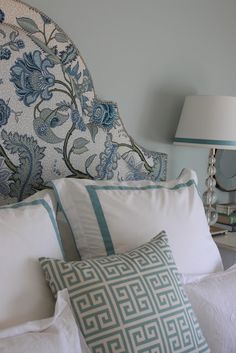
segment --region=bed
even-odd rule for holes
[[[175,180],[167,180],[167,154],[146,150],[136,143],[125,130],[116,103],[101,100],[96,96],[91,76],[82,57],[72,41],[54,21],[40,11],[18,0],[1,0],[0,7],[0,239],[0,353],[42,352],[73,353],[104,352],[108,353],[155,352],[165,353],[180,352],[213,352],[225,353],[236,352],[236,320],[234,299],[236,291],[236,266],[225,271],[217,248],[209,232],[202,202],[197,189],[197,177],[195,171],[184,169]]]

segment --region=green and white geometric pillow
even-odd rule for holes
[[[210,352],[208,345],[202,333],[192,308],[180,282],[179,275],[168,242],[166,234],[162,232],[149,242],[127,253],[89,260],[70,262],[46,258],[40,258],[40,262],[50,287],[55,296],[60,289],[67,288],[69,293],[72,306],[79,326],[92,353],[158,353]]]

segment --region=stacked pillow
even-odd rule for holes
[[[165,182],[138,181],[122,182],[81,180],[75,179],[58,179],[53,182],[54,189],[62,209],[71,227],[80,256],[84,259],[124,252],[132,249],[150,240],[163,229],[167,231],[171,248],[179,271],[186,277],[204,275],[223,269],[222,263],[219,252],[210,234],[202,202],[196,186],[197,180],[195,172],[185,169],[177,179]]]
[[[34,201],[39,199],[43,199],[48,203],[50,204],[52,208],[56,218],[56,220],[61,238],[62,248],[63,246],[64,257],[68,260],[72,261],[73,260],[77,260],[79,257],[79,253],[77,248],[76,247],[73,235],[69,224],[66,219],[64,215],[61,211],[53,190],[51,189],[45,189],[41,191],[39,191],[26,199],[27,203],[28,202]]]
[[[191,306],[183,290],[168,242],[166,234],[163,232],[147,243],[135,249],[123,254],[97,258],[88,260],[69,262],[47,258],[41,258],[40,262],[50,287],[55,296],[60,289],[67,288],[69,293],[72,306],[79,326],[91,351],[96,352],[124,353],[129,352],[160,352],[165,353],[210,352],[206,341],[202,333]]]
[[[46,352],[90,353],[77,326],[70,308],[69,299],[67,291],[59,292],[56,307],[53,297],[44,277],[37,259],[44,255],[59,259],[64,259],[64,253],[55,215],[56,201],[52,191],[48,190],[39,192],[22,202],[6,206],[0,207],[0,277],[1,281],[0,294],[0,353]],[[55,306],[55,312],[53,316]]]
[[[0,295],[1,299],[0,304],[0,328],[4,328],[13,325],[19,324],[29,320],[34,320],[44,318],[53,314],[54,306],[54,300],[44,280],[43,275],[38,264],[38,257],[46,255],[52,257],[62,259],[63,255],[60,236],[58,230],[52,203],[49,196],[48,199],[39,199],[32,201],[26,201],[0,208],[0,276],[1,282]]]
[[[23,324],[29,320],[37,320],[53,316],[54,302],[41,272],[37,259],[41,257],[40,262],[55,299],[62,289],[67,288],[77,322],[93,352],[106,350],[110,352],[143,352],[159,347],[161,352],[209,352],[208,346],[180,282],[180,272],[187,280],[223,269],[219,253],[210,235],[203,208],[196,186],[197,181],[195,173],[185,169],[178,179],[166,182],[155,183],[150,181],[114,182],[71,179],[61,179],[53,182],[57,197],[69,226],[58,215],[57,203],[52,191],[42,191],[20,203],[0,208],[0,279],[6,284],[1,290],[0,317],[0,329],[15,325],[21,325],[0,332],[0,350],[4,352],[3,347],[6,342],[15,342],[21,350],[20,337],[15,339],[15,332],[27,336],[28,329],[34,327],[36,333],[47,323],[50,332],[53,319],[32,324]],[[64,233],[61,240],[57,225],[56,218],[63,224]],[[65,262],[63,247],[66,251],[67,259],[83,259],[76,262]],[[80,352],[88,352],[85,343]],[[165,234],[162,229],[167,229],[169,244]],[[74,333],[73,322],[70,330]],[[59,334],[59,342],[63,335]]]

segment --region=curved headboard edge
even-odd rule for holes
[[[150,151],[136,144],[126,131],[119,114],[117,105],[113,102],[100,100],[96,95],[91,76],[78,50],[70,39],[58,25],[42,12],[18,0],[2,0],[0,7],[0,166],[0,204],[21,200],[39,190],[46,187],[50,180],[62,177],[127,180],[141,179],[166,180],[167,157],[165,153]]]

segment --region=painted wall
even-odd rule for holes
[[[167,152],[169,156],[168,179],[177,176],[183,167],[192,167],[198,172],[201,193],[204,189],[208,150],[197,148],[175,147],[172,142],[185,95],[193,94],[236,95],[236,0],[27,0],[30,4],[42,10],[56,21],[71,37],[78,46],[92,75],[96,91],[100,98],[117,101],[121,116],[129,133],[140,143],[151,149]]]

